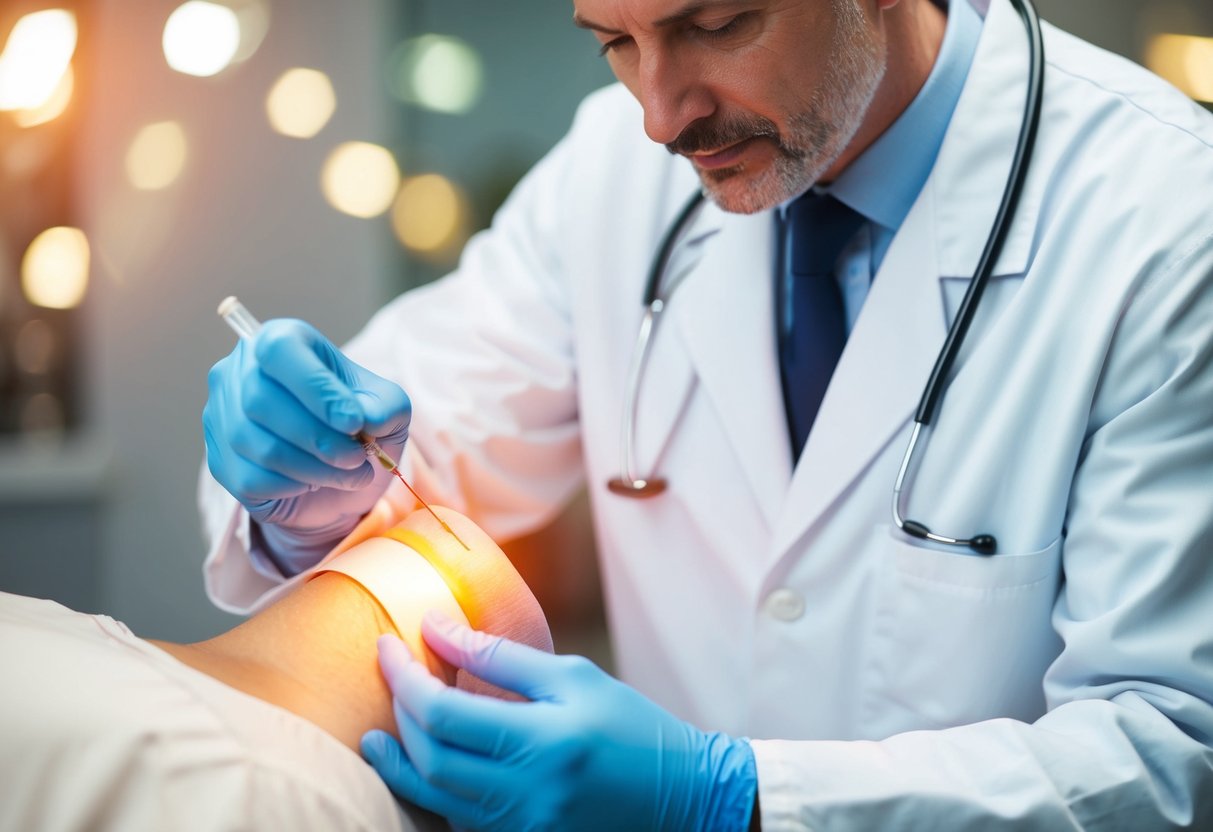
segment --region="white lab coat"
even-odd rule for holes
[[[622,402],[646,273],[663,231],[697,183],[690,167],[643,137],[640,107],[619,87],[590,97],[568,136],[525,180],[485,234],[472,241],[456,274],[396,300],[348,348],[358,361],[401,381],[416,403],[410,455],[418,479],[502,538],[546,520],[587,476],[620,676],[696,725],[756,738],[763,830],[1213,827],[1213,304],[1213,118],[1136,66],[1047,27],[1047,84],[1040,138],[1013,228],[908,491],[908,515],[947,535],[996,534],[1000,552],[989,558],[920,544],[890,527],[890,495],[917,401],[992,223],[1021,120],[1027,70],[1024,29],[1006,0],[993,0],[970,76],[932,174],[888,252],[848,342],[800,462],[792,471],[773,334],[772,215],[737,216],[707,206],[687,233],[669,272],[677,287],[658,331],[639,399],[638,465],[669,477],[669,491],[647,502],[611,495],[604,484],[618,472]],[[248,566],[242,517],[211,482],[205,496],[215,542],[207,572],[215,600],[243,608],[279,590]]]

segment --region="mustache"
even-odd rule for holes
[[[722,149],[748,139],[761,137],[773,140],[783,153],[790,155],[790,150],[783,145],[777,126],[768,119],[758,116],[746,118],[724,120],[715,122],[701,120],[689,124],[675,140],[665,145],[668,152],[674,155],[687,155]]]

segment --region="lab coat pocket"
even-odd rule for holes
[[[1026,553],[1001,553],[991,556],[929,549],[908,541],[890,526],[879,530],[881,548],[871,657],[871,694],[865,701],[866,725],[873,736],[886,736],[906,730],[940,728],[1000,717],[1033,720],[1044,713],[1043,674],[1062,647],[1050,621],[1060,582],[1061,537],[1042,550]]]

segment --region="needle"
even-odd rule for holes
[[[445,531],[449,533],[467,552],[471,550],[445,521],[441,519],[432,508],[407,481],[399,470],[397,465],[385,451],[370,437],[360,431],[355,438],[363,444],[363,448],[367,455],[375,457],[379,463],[397,477],[422,506],[429,512]]]
[[[363,432],[359,432],[354,436],[361,444],[368,457],[373,457],[385,468],[398,478],[415,498],[434,518],[466,551],[471,551],[467,545],[418,493],[407,481],[399,470],[397,463],[386,453],[372,437]],[[242,339],[252,340],[261,327],[260,323],[235,296],[229,296],[219,304],[218,313],[224,320]]]

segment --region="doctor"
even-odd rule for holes
[[[397,793],[475,829],[1213,829],[1213,185],[1213,118],[1144,70],[1046,26],[1043,116],[1022,196],[933,424],[924,431],[899,500],[903,515],[949,537],[995,536],[994,554],[917,539],[892,523],[891,501],[917,402],[989,235],[1014,152],[1028,81],[1028,38],[1009,0],[575,0],[575,22],[593,32],[621,83],[588,97],[567,136],[525,179],[450,277],[396,299],[341,353],[303,322],[276,321],[213,368],[201,499],[213,545],[205,567],[209,593],[225,609],[256,609],[287,590],[342,536],[366,536],[411,506],[347,436],[361,429],[376,435],[433,498],[464,511],[500,540],[542,525],[584,484],[591,494],[620,683],[575,659],[538,656],[517,645],[431,621],[426,636],[451,661],[535,701],[489,704],[432,686],[399,651],[380,657],[396,696],[400,737],[369,734],[362,748]],[[675,241],[659,294],[665,302],[637,387],[628,474],[666,485],[647,500],[612,491],[646,275],[664,234],[697,187],[709,194]]]

